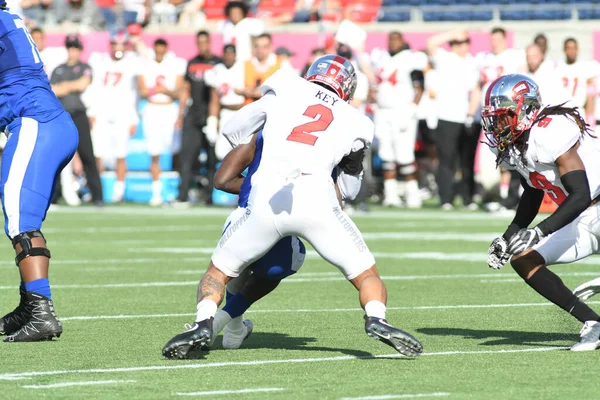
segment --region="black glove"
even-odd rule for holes
[[[527,249],[532,247],[540,241],[544,236],[543,232],[537,227],[526,229],[521,229],[510,238],[508,248],[508,254],[515,255],[521,253]]]

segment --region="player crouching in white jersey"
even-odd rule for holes
[[[372,142],[374,127],[370,120],[347,103],[351,100],[356,86],[356,74],[350,62],[342,57],[327,55],[316,60],[309,70],[305,80],[280,70],[261,86],[262,98],[242,109],[224,126],[223,133],[231,142],[246,143],[251,141],[256,131],[261,131],[263,145],[255,173],[249,179],[250,188],[246,212],[227,227],[213,255],[207,271],[199,284],[196,322],[191,329],[175,336],[163,347],[163,355],[169,358],[186,358],[190,350],[207,346],[213,335],[213,319],[224,295],[226,282],[241,274],[246,267],[262,256],[285,236],[296,236],[307,239],[320,255],[339,269],[359,292],[360,302],[366,313],[365,331],[369,335],[391,346],[404,355],[417,357],[422,351],[422,345],[409,334],[389,325],[385,319],[387,295],[385,286],[378,274],[374,259],[357,227],[340,208],[330,172],[348,155],[355,161],[347,165],[346,172],[358,175],[361,171],[361,153]]]
[[[497,164],[520,172],[524,192],[520,200],[515,217],[503,235],[495,239],[489,249],[488,265],[497,270],[510,260],[512,266],[525,282],[541,295],[567,312],[584,324],[581,333],[581,341],[570,348],[574,351],[594,350],[600,346],[600,316],[575,296],[547,266],[574,262],[590,255],[600,253],[598,242],[600,235],[600,169],[598,162],[600,151],[598,140],[590,134],[589,127],[576,109],[559,105],[542,107],[542,101],[537,84],[527,76],[515,74],[501,77],[491,84],[487,91],[482,115],[484,128],[491,147],[497,153]],[[554,213],[534,227],[528,227],[536,217],[545,192],[560,206]]]
[[[166,57],[168,50],[168,43],[160,38],[155,41],[153,46],[155,57],[144,65],[144,69],[138,76],[138,86],[141,97],[146,98],[148,102],[144,109],[142,116],[142,123],[149,153],[151,157],[152,195],[149,204],[155,206],[161,205],[163,201],[162,194],[162,184],[160,180],[160,173],[159,156],[166,150],[171,150],[175,128],[179,113],[179,107],[173,102],[178,98],[180,89],[183,85],[186,65],[184,60],[174,57]]]

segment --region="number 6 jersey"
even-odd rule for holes
[[[511,153],[507,161],[503,161],[501,165],[509,169],[517,170],[525,179],[530,186],[544,191],[559,206],[569,194],[562,184],[556,160],[577,143],[579,143],[578,153],[584,164],[590,187],[592,199],[600,194],[600,140],[586,134],[582,135],[577,124],[566,116],[553,115],[545,118],[537,123],[531,128],[528,140],[528,145],[524,159],[510,146]]]
[[[252,181],[264,178],[268,180],[274,177],[293,177],[301,174],[320,175],[330,180],[331,172],[344,156],[351,152],[370,146],[374,132],[374,125],[370,119],[342,100],[330,90],[285,71],[279,71],[266,80],[261,89],[264,97],[238,111],[224,127],[223,133],[233,146],[249,142],[254,132],[261,130],[263,144],[259,167],[252,177]]]

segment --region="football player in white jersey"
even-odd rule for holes
[[[492,83],[485,95],[485,105],[482,113],[484,128],[491,148],[497,155],[497,164],[519,171],[524,189],[515,217],[503,235],[494,240],[488,251],[488,265],[497,270],[510,260],[512,266],[523,280],[538,293],[570,314],[584,324],[581,333],[581,341],[570,348],[574,351],[594,350],[600,346],[600,317],[567,288],[558,276],[549,270],[547,266],[574,262],[593,254],[599,254],[600,224],[600,168],[598,161],[600,154],[600,144],[576,109],[560,105],[543,107],[539,89],[534,81],[523,75],[514,74],[502,77]],[[545,192],[559,205],[556,211],[537,225],[530,227],[538,212]]]
[[[209,106],[209,116],[206,123],[205,132],[207,138],[215,143],[215,152],[217,159],[222,160],[227,154],[231,150],[231,146],[223,135],[219,134],[219,127],[222,129],[230,118],[242,107],[245,100],[244,97],[235,93],[235,89],[242,89],[245,87],[244,78],[244,67],[243,62],[236,62],[236,46],[229,44],[224,46],[223,50],[222,63],[217,64],[213,69],[209,70],[205,73],[205,81],[211,88],[211,96]]]
[[[578,44],[575,38],[567,38],[564,42],[564,46],[565,60],[557,64],[556,71],[558,77],[562,80],[563,98],[571,100],[565,105],[573,107],[577,107],[585,117],[587,122],[591,124],[595,124],[595,117],[594,113],[595,103],[594,95],[595,91],[594,73],[593,64],[589,62],[578,60]]]
[[[257,101],[241,109],[224,128],[223,133],[233,143],[249,143],[261,136],[263,143],[254,173],[246,178],[250,186],[246,211],[225,229],[207,270],[199,285],[196,321],[190,329],[172,338],[163,349],[163,355],[169,358],[186,358],[190,350],[203,347],[210,341],[213,334],[213,321],[218,305],[222,301],[226,283],[243,272],[246,267],[263,255],[285,236],[299,236],[309,241],[321,256],[337,267],[359,291],[360,302],[366,313],[365,331],[370,336],[380,340],[405,355],[416,356],[422,352],[422,345],[409,334],[389,325],[385,320],[386,289],[377,271],[374,259],[357,227],[340,208],[331,173],[334,167],[339,165],[346,173],[358,179],[362,171],[362,155],[373,139],[373,123],[364,115],[348,104],[356,87],[356,75],[350,61],[340,56],[328,55],[316,60],[308,72],[305,80],[286,71],[279,71],[265,81],[261,89],[263,96]]]
[[[186,61],[176,57],[167,57],[168,51],[168,44],[164,39],[158,38],[154,43],[153,48],[154,58],[144,61],[141,66],[141,73],[138,77],[138,85],[141,97],[146,98],[148,102],[142,114],[142,124],[147,143],[149,153],[152,158],[150,170],[152,177],[152,195],[149,204],[155,206],[161,205],[163,201],[162,194],[162,183],[160,179],[160,173],[159,156],[166,150],[171,150],[176,121],[179,115],[179,107],[175,102],[182,86],[186,67]]]
[[[421,208],[421,200],[416,173],[416,167],[414,151],[417,133],[417,109],[424,89],[414,74],[415,71],[423,71],[427,65],[427,58],[424,53],[414,52],[409,49],[400,32],[394,31],[388,35],[388,55],[381,58],[376,66],[378,82],[377,93],[377,108],[375,112],[375,133],[379,141],[379,148],[378,153],[383,162],[384,178],[384,198],[383,205],[388,206],[401,206],[397,176],[398,172],[404,179],[399,190],[405,194],[406,206],[410,208]]]
[[[479,52],[475,57],[480,76],[480,88],[482,93],[485,93],[491,82],[504,75],[525,72],[526,68],[525,51],[507,47],[506,31],[502,28],[493,28],[490,34],[490,42],[491,52]],[[511,173],[502,169],[500,180],[500,197],[505,201],[509,198],[509,190],[511,178]],[[472,128],[473,132],[472,136],[475,141],[473,151],[469,156],[475,157],[475,151],[479,141],[480,134],[482,127],[480,109],[475,114]],[[481,103],[483,106],[484,100],[483,95]],[[518,193],[515,193],[516,196],[510,196],[518,198]],[[509,200],[506,204],[510,204]]]
[[[111,37],[110,54],[102,53],[90,58],[89,62],[92,67],[94,75],[91,90],[91,103],[88,112],[92,129],[92,136],[94,152],[97,159],[99,172],[103,171],[103,160],[116,157],[116,170],[117,180],[113,188],[113,202],[119,202],[123,200],[125,190],[126,158],[129,137],[135,134],[139,120],[137,112],[138,86],[137,78],[139,67],[137,56],[127,54],[125,49],[127,38],[120,32]]]

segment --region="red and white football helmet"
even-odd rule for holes
[[[535,120],[542,106],[542,102],[538,85],[529,77],[518,74],[503,75],[491,83],[485,95],[485,101],[482,111],[482,125],[492,147],[496,147],[499,151],[503,151],[526,131],[530,129]]]
[[[319,58],[311,65],[306,74],[305,78],[309,81],[325,86],[330,89],[346,102],[352,100],[357,84],[357,76],[354,67],[350,61],[343,57],[335,55],[326,55]]]

